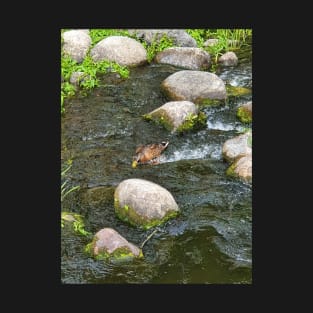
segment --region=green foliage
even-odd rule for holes
[[[226,52],[235,50],[239,49],[244,45],[251,39],[252,35],[252,29],[186,29],[186,32],[192,36],[197,42],[197,46],[205,50],[211,55],[213,64],[212,65],[212,70],[215,71],[217,62],[219,57]],[[217,39],[218,41],[215,45],[206,47],[202,46],[207,39]]]
[[[174,46],[173,41],[168,37],[164,34],[159,40],[155,37],[151,44],[150,45],[146,42],[143,39],[141,42],[142,44],[145,48],[147,52],[147,58],[148,62],[151,62],[154,58],[157,53],[162,51],[167,48],[172,47]]]
[[[73,230],[77,233],[84,236],[88,236],[92,234],[91,233],[85,230],[84,227],[85,226],[81,215],[74,213],[66,212],[62,212],[61,215],[61,227],[64,227],[65,223],[72,223]]]
[[[64,101],[68,98],[74,96],[77,90],[69,81],[73,72],[83,72],[83,75],[79,78],[78,86],[85,91],[90,90],[99,85],[98,75],[103,73],[114,72],[118,73],[123,78],[129,78],[129,70],[126,66],[122,66],[114,62],[104,61],[98,62],[94,62],[88,52],[82,63],[79,64],[63,52],[61,50],[61,76],[64,81],[61,84],[61,114],[65,113]],[[125,30],[109,29],[93,29],[89,31],[92,42],[91,47],[92,47],[101,40],[109,36],[116,35],[129,36],[129,32]],[[63,36],[64,30],[61,30],[61,44],[63,41]]]
[[[204,42],[206,38],[206,30],[204,29],[186,29],[186,32],[196,40],[197,44],[198,47],[201,48],[203,47]]]

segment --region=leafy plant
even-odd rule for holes
[[[155,36],[151,44],[148,44],[146,41],[142,40],[141,42],[142,44],[145,48],[147,52],[147,58],[148,62],[151,62],[157,53],[162,51],[167,48],[172,47],[173,47],[173,42],[171,38],[170,38],[165,34],[158,40]]]

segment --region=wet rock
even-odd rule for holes
[[[222,55],[218,60],[219,63],[223,66],[236,66],[238,63],[238,58],[236,54],[234,52],[230,51]]]
[[[252,101],[250,101],[240,106],[237,111],[237,116],[240,120],[240,121],[244,123],[248,123],[252,122]]]
[[[252,154],[248,154],[250,155],[243,156],[237,159],[227,170],[227,174],[231,176],[237,177],[243,180],[243,181],[251,183],[252,181]]]
[[[86,246],[86,251],[98,259],[106,259],[111,258],[115,259],[134,258],[144,257],[143,256],[141,249],[129,242],[116,231],[111,228],[104,228],[96,233],[91,243]]]
[[[72,59],[79,63],[80,63],[84,60],[91,45],[91,38],[89,35],[89,33],[84,30],[69,30],[71,31],[67,31],[62,34],[64,41],[62,49],[63,49],[64,53],[69,55]]]
[[[252,182],[252,132],[248,130],[248,132],[228,140],[224,144],[222,150],[223,157],[229,162],[232,163],[228,169],[227,168],[226,174],[231,176],[240,178],[246,182]]]
[[[188,101],[171,101],[166,103],[160,107],[145,115],[144,114],[144,118],[148,120],[152,120],[163,125],[167,129],[173,132],[177,130],[184,130],[187,128],[191,129],[199,123],[202,122],[198,120],[203,116],[198,116],[198,109],[196,105],[192,102]],[[206,118],[204,116],[203,122],[206,126]]]
[[[159,185],[147,180],[134,178],[132,179],[128,179],[121,182],[116,189],[114,195],[114,205],[117,216],[124,221],[128,222],[133,225],[146,229],[158,225],[175,216],[179,213],[179,208],[173,197],[169,191]]]
[[[236,137],[230,139],[226,141],[223,145],[222,150],[222,154],[225,160],[229,162],[233,162],[234,161],[239,157],[245,156],[250,154],[252,153],[252,149],[250,146],[249,142],[252,135],[252,131],[249,131]]]
[[[197,104],[204,104],[208,100],[216,99],[221,100],[226,98],[226,90],[224,82],[215,74],[207,72],[202,71],[182,70],[184,71],[179,71],[167,77],[161,84],[161,88],[166,95],[170,100],[185,100],[193,102]]]
[[[155,60],[158,63],[168,64],[192,70],[204,70],[210,68],[210,55],[205,51],[203,49],[190,47],[174,47],[168,48],[160,52],[156,55]]]
[[[142,39],[145,40],[149,45],[153,42],[159,42],[161,38],[165,35],[172,40],[174,45],[180,47],[197,47],[197,43],[195,39],[186,32],[185,30],[181,29],[129,29],[128,32],[133,35],[134,33],[138,39]]]
[[[147,62],[147,53],[143,45],[134,39],[124,36],[110,36],[98,42],[91,50],[90,54],[93,60],[97,62],[104,60],[113,61],[123,66],[138,66],[143,64]]]

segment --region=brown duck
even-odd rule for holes
[[[135,152],[136,154],[133,158],[132,167],[134,168],[139,164],[145,164],[149,163],[154,164],[158,164],[159,162],[159,158],[161,154],[166,148],[168,146],[169,142],[167,142],[163,141],[163,142],[156,144],[158,143],[149,144],[145,145],[141,145],[137,147]]]

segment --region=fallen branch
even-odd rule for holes
[[[145,241],[141,244],[140,249],[142,249],[145,243],[156,233],[158,229],[156,229],[144,240]]]

